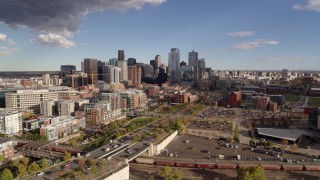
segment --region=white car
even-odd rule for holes
[[[39,172],[38,171],[37,176],[40,176],[44,174],[44,172]]]

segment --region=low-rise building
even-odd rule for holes
[[[8,158],[10,158],[14,156],[14,149],[13,145],[12,140],[0,139],[0,153],[3,157],[7,159]]]

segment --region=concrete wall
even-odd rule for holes
[[[153,149],[153,155],[159,155],[164,148],[177,136],[178,132],[179,131],[176,131],[174,132],[161,142],[157,145],[153,145],[153,147],[149,149]]]
[[[122,169],[114,173],[110,176],[104,179],[105,180],[129,180],[129,165],[126,166]]]

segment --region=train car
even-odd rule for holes
[[[22,146],[26,144],[28,144],[28,142],[18,142],[17,144],[18,146]]]
[[[139,158],[139,157],[135,159],[136,162],[142,164],[146,164],[153,165],[155,162],[155,160],[150,158]]]
[[[161,161],[157,160],[155,163],[157,164],[155,165],[164,166],[175,166],[175,162],[169,161]]]
[[[304,170],[304,166],[302,165],[282,165],[283,170],[286,171],[300,171]]]
[[[217,168],[220,169],[237,169],[238,168],[238,164],[217,164]]]
[[[197,163],[197,167],[199,168],[206,169],[216,169],[217,167],[218,166],[214,163]]]
[[[194,162],[176,162],[176,166],[179,167],[194,168],[198,165]]]
[[[249,168],[259,166],[256,164],[239,164],[239,168]]]
[[[277,171],[281,170],[282,166],[280,165],[276,165],[262,164],[263,165],[259,165],[265,170],[273,170]]]
[[[320,166],[310,165],[305,165],[304,167],[306,171],[320,171]]]

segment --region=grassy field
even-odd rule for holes
[[[283,96],[285,96],[285,100],[288,101],[296,102],[299,101],[300,97],[299,95],[289,94],[285,95]]]
[[[316,103],[320,104],[320,97],[309,97],[309,98],[308,102],[311,103]]]
[[[309,97],[308,103],[308,107],[315,108],[316,108],[320,107],[320,98],[318,97]]]

